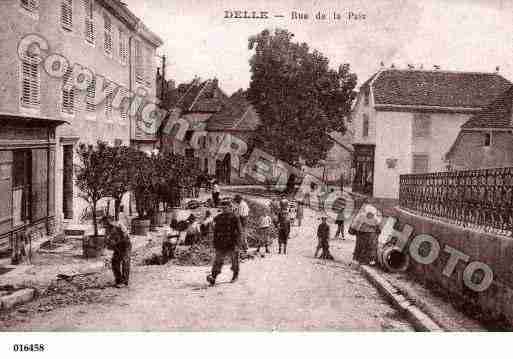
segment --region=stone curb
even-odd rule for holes
[[[359,265],[360,270],[365,277],[380,291],[394,307],[396,309],[405,314],[407,318],[414,327],[416,331],[429,332],[443,332],[443,329],[428,316],[408,300],[383,277],[373,268],[366,265]]]
[[[12,308],[17,305],[22,304],[29,302],[34,298],[36,294],[36,290],[32,288],[28,288],[16,291],[12,294],[0,297],[0,310],[6,310]]]

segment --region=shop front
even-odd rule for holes
[[[0,252],[8,252],[11,248],[13,240],[18,233],[31,229],[41,232],[41,234],[50,235],[54,231],[55,191],[55,128],[64,121],[45,118],[35,118],[6,114],[0,114]]]

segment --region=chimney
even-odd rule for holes
[[[219,79],[215,78],[212,80],[213,86],[214,89],[218,88],[218,80]]]
[[[380,67],[383,68],[385,67],[385,65],[383,61],[380,62]]]
[[[500,66],[496,66],[495,71],[496,74],[498,74],[500,70]]]
[[[392,63],[390,67],[391,69],[395,69],[395,64]]]
[[[440,70],[440,66],[438,65],[433,65],[433,67],[435,71]]]
[[[410,70],[414,70],[415,68],[415,66],[411,64],[408,64],[408,69]]]

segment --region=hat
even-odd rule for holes
[[[190,220],[195,220],[196,218],[197,217],[193,214],[192,214],[187,218]]]
[[[237,201],[243,200],[242,199],[242,197],[238,194],[237,193],[234,197],[234,200]]]

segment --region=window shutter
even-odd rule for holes
[[[141,43],[138,39],[135,42],[135,58],[136,66],[135,70],[136,82],[140,83],[144,83],[144,62]]]
[[[70,114],[74,114],[74,88],[73,86],[69,86],[67,87],[66,85],[72,73],[71,69],[70,71],[69,71],[65,74],[63,78],[62,89],[62,112]]]
[[[31,220],[36,221],[47,217],[48,189],[48,149],[32,149],[32,168],[31,205]]]
[[[38,63],[36,55],[31,55],[27,52],[21,61],[21,104],[25,106],[32,107],[38,107],[40,104],[40,72]]]
[[[119,55],[120,59],[123,64],[126,64],[128,59],[128,39],[125,33],[120,29],[119,32]]]
[[[106,53],[108,54],[112,54],[112,23],[109,17],[108,16],[104,16],[104,48]]]
[[[429,115],[430,114],[417,113],[415,115],[414,113],[413,128],[413,137],[428,137],[430,136],[431,124],[431,119]]]
[[[96,111],[95,98],[96,83],[96,79],[94,78],[93,78],[88,88],[87,87],[86,104],[86,111],[92,112]]]
[[[152,56],[152,52],[150,48],[148,48],[146,52],[146,56],[145,57],[146,63],[145,70],[146,74],[145,78],[147,86],[151,86],[152,75],[153,65]]]
[[[25,8],[27,10],[32,12],[36,12],[39,8],[39,1],[37,0],[21,0],[21,6]]]
[[[93,10],[93,1],[91,0],[84,0],[85,14],[85,33],[86,41],[92,44],[96,43],[95,42],[95,30]]]
[[[68,30],[72,30],[73,26],[73,0],[62,0],[61,5],[61,23],[63,28]]]
[[[110,119],[112,115],[112,105],[114,94],[112,93],[110,93],[106,96],[105,101],[105,113],[106,117]]]
[[[125,89],[120,87],[118,91],[121,91],[122,100],[120,105],[119,107],[120,115],[120,119],[124,121],[125,119],[126,121],[128,117],[128,113],[130,109],[130,101],[127,99],[128,95],[128,90]]]

